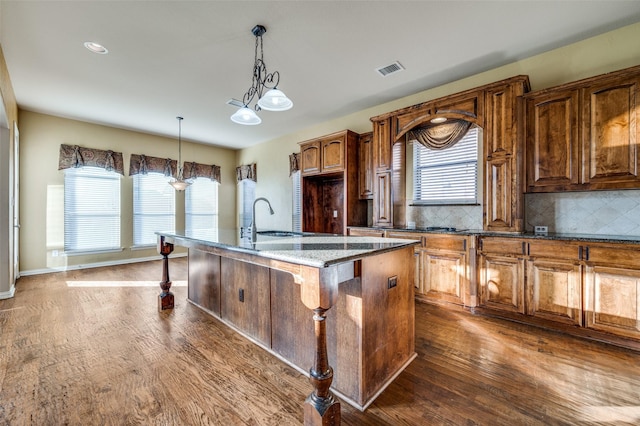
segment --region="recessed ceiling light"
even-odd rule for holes
[[[438,117],[431,119],[430,122],[436,124],[442,123],[447,121],[447,118],[445,117]]]
[[[97,43],[88,41],[88,42],[83,43],[85,47],[92,52],[99,54],[107,54],[108,50],[103,46]]]

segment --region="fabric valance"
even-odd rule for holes
[[[60,144],[59,165],[58,170],[70,168],[77,168],[87,166],[103,168],[108,171],[114,171],[120,174],[124,175],[123,162],[123,156],[121,152],[116,152],[109,150],[104,150],[82,147],[75,145]]]
[[[203,177],[208,178],[216,182],[221,183],[220,166],[214,165],[210,165],[202,164],[194,162],[184,162],[183,177],[185,180],[194,178]]]
[[[300,170],[299,165],[299,159],[300,153],[293,153],[289,155],[289,159],[290,171],[289,176],[290,176],[294,173]]]
[[[236,177],[238,182],[245,179],[250,179],[257,183],[257,177],[256,162],[248,165],[242,165],[236,168]]]
[[[143,154],[131,154],[130,163],[129,175],[143,174],[144,175],[150,172],[161,173],[167,176],[176,176],[177,166],[177,161],[169,158],[163,158],[147,156]]]
[[[408,136],[411,140],[416,140],[427,148],[434,150],[440,150],[452,147],[463,138],[468,131],[472,123],[465,120],[455,119],[457,120],[449,120],[444,123],[416,128],[409,131]]]

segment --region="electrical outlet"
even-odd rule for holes
[[[397,286],[397,276],[393,276],[388,278],[388,289],[389,289],[393,288]]]
[[[547,234],[548,232],[548,226],[535,226],[534,229],[534,233],[537,234]]]

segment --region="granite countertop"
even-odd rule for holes
[[[398,227],[394,228],[371,228],[369,229],[387,230],[417,233],[444,234],[466,235],[475,236],[494,236],[510,238],[525,238],[555,240],[578,241],[592,242],[640,244],[640,236],[618,235],[595,234],[575,233],[559,233],[535,234],[531,232],[514,233],[504,232],[486,231],[479,229],[459,229],[444,227],[438,227],[441,229],[415,228]]]
[[[303,233],[291,233],[295,235],[282,236],[258,235],[256,241],[252,243],[250,235],[241,237],[239,230],[231,229],[206,229],[187,233],[183,232],[157,232],[158,235],[176,239],[176,245],[180,245],[180,240],[233,251],[258,255],[262,257],[315,267],[325,267],[417,244],[415,241],[403,239],[375,237],[361,237],[325,234]]]

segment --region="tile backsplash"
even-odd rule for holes
[[[532,232],[535,225],[547,226],[550,232],[608,235],[640,236],[640,190],[618,190],[616,191],[603,191],[525,194],[525,231]],[[416,228],[425,228],[431,226],[455,227],[459,229],[482,229],[482,206],[407,206],[407,221],[416,223]]]
[[[619,190],[617,191],[601,191],[531,194],[525,194],[525,231],[533,231],[533,227],[537,225],[548,225],[549,232],[615,235],[640,236],[640,190]]]

